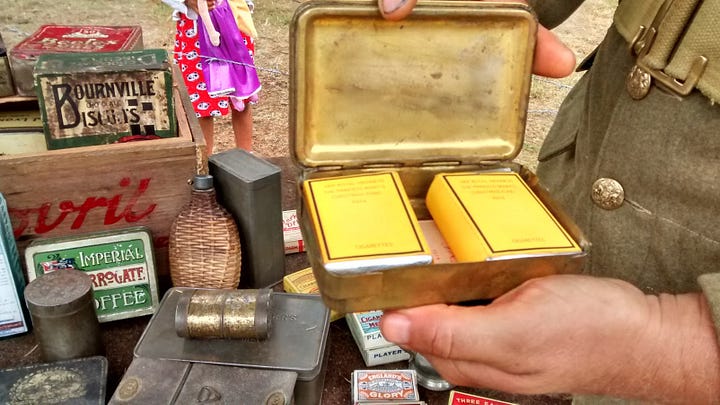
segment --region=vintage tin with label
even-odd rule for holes
[[[73,25],[43,25],[28,37],[11,49],[9,55],[12,70],[17,94],[23,96],[35,96],[33,70],[39,55],[48,53],[105,52],[136,50],[143,49],[142,30],[141,26],[107,26]]]
[[[80,359],[68,360],[0,370],[0,404],[52,404],[75,405],[102,405],[106,403],[106,386],[108,363],[105,357],[99,356],[93,356]]]
[[[173,108],[171,66],[167,52],[161,49],[100,53],[80,53],[44,54],[39,56],[34,71],[37,97],[40,103],[48,149],[57,149],[71,147],[173,137],[177,136],[176,120]]]
[[[22,298],[22,293],[25,287],[25,280],[22,271],[18,249],[14,238],[6,201],[2,193],[0,193],[0,307],[0,337],[11,336],[27,332],[29,328],[29,319],[26,307]]]
[[[285,258],[283,244],[281,174],[280,168],[246,151],[239,149],[231,149],[208,157],[210,174],[214,177],[219,201],[230,212],[237,223],[241,238],[242,266],[240,281],[241,288],[263,288],[274,284],[283,279]]]
[[[94,301],[98,318],[102,322],[152,314],[159,305],[159,300],[152,238],[148,229],[144,227],[132,227],[121,230],[99,232],[66,237],[35,239],[25,250],[28,281],[32,281],[37,277],[56,270],[71,269],[81,270],[88,274],[92,280]]]
[[[0,35],[0,97],[4,97],[13,95],[15,93],[11,69],[10,68],[8,56],[6,47],[3,40]]]
[[[550,197],[530,170],[512,161],[522,149],[537,25],[536,18],[528,7],[522,4],[457,1],[420,2],[409,17],[401,21],[385,21],[374,2],[312,2],[300,4],[291,23],[290,140],[292,156],[302,168],[298,188],[306,179],[393,170],[398,172],[419,221],[430,219],[424,200],[434,175],[444,172],[503,169],[517,172],[583,249],[579,254],[486,262],[438,263],[348,275],[337,274],[324,267],[305,201],[299,201],[298,214],[308,255],[325,303],[332,309],[346,313],[438,303],[449,303],[497,297],[528,279],[551,274],[579,272],[590,245],[578,227]]]
[[[135,356],[110,400],[110,405],[131,404],[179,404],[206,403],[277,405],[291,405],[297,374],[289,371],[255,369],[181,361],[153,359]]]
[[[270,310],[272,321],[272,330],[267,339],[230,339],[216,340],[186,339],[178,336],[175,329],[175,315],[178,302],[182,295],[191,293],[196,289],[177,287],[170,289],[164,296],[160,306],[137,343],[134,352],[135,356],[166,360],[173,360],[260,369],[288,371],[297,373],[297,380],[294,391],[295,403],[299,405],[314,405],[320,403],[325,376],[326,348],[329,325],[329,312],[318,295],[274,293]]]

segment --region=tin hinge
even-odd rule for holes
[[[653,79],[661,86],[667,90],[679,96],[686,96],[694,89],[705,69],[708,59],[702,55],[695,58],[685,79],[681,81],[667,74],[661,70],[650,67],[645,58],[649,52],[657,36],[659,26],[667,14],[674,0],[668,0],[663,4],[649,28],[641,25],[630,44],[630,52],[636,56],[636,63],[632,68],[626,79],[626,87],[631,97],[637,100],[644,98],[649,92]]]

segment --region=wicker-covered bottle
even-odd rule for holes
[[[174,287],[212,288],[237,288],[240,280],[241,262],[241,248],[238,228],[232,216],[217,202],[212,175],[196,175],[193,181],[192,196],[188,205],[183,208],[173,223],[170,234],[169,249],[170,276]]]

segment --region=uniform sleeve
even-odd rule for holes
[[[698,277],[698,282],[703,291],[710,308],[720,344],[720,273],[711,273],[707,274],[704,274]]]

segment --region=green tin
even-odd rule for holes
[[[172,137],[177,136],[176,118],[174,114],[172,91],[172,70],[167,51],[160,49],[98,53],[65,53],[43,54],[38,57],[34,72],[35,86],[41,110],[48,149],[53,149]]]
[[[29,282],[48,272],[75,269],[83,271],[89,275],[93,284],[93,293],[98,321],[104,322],[152,314],[159,304],[154,254],[149,230],[144,227],[133,227],[120,230],[106,231],[82,235],[34,240],[25,251]]]

